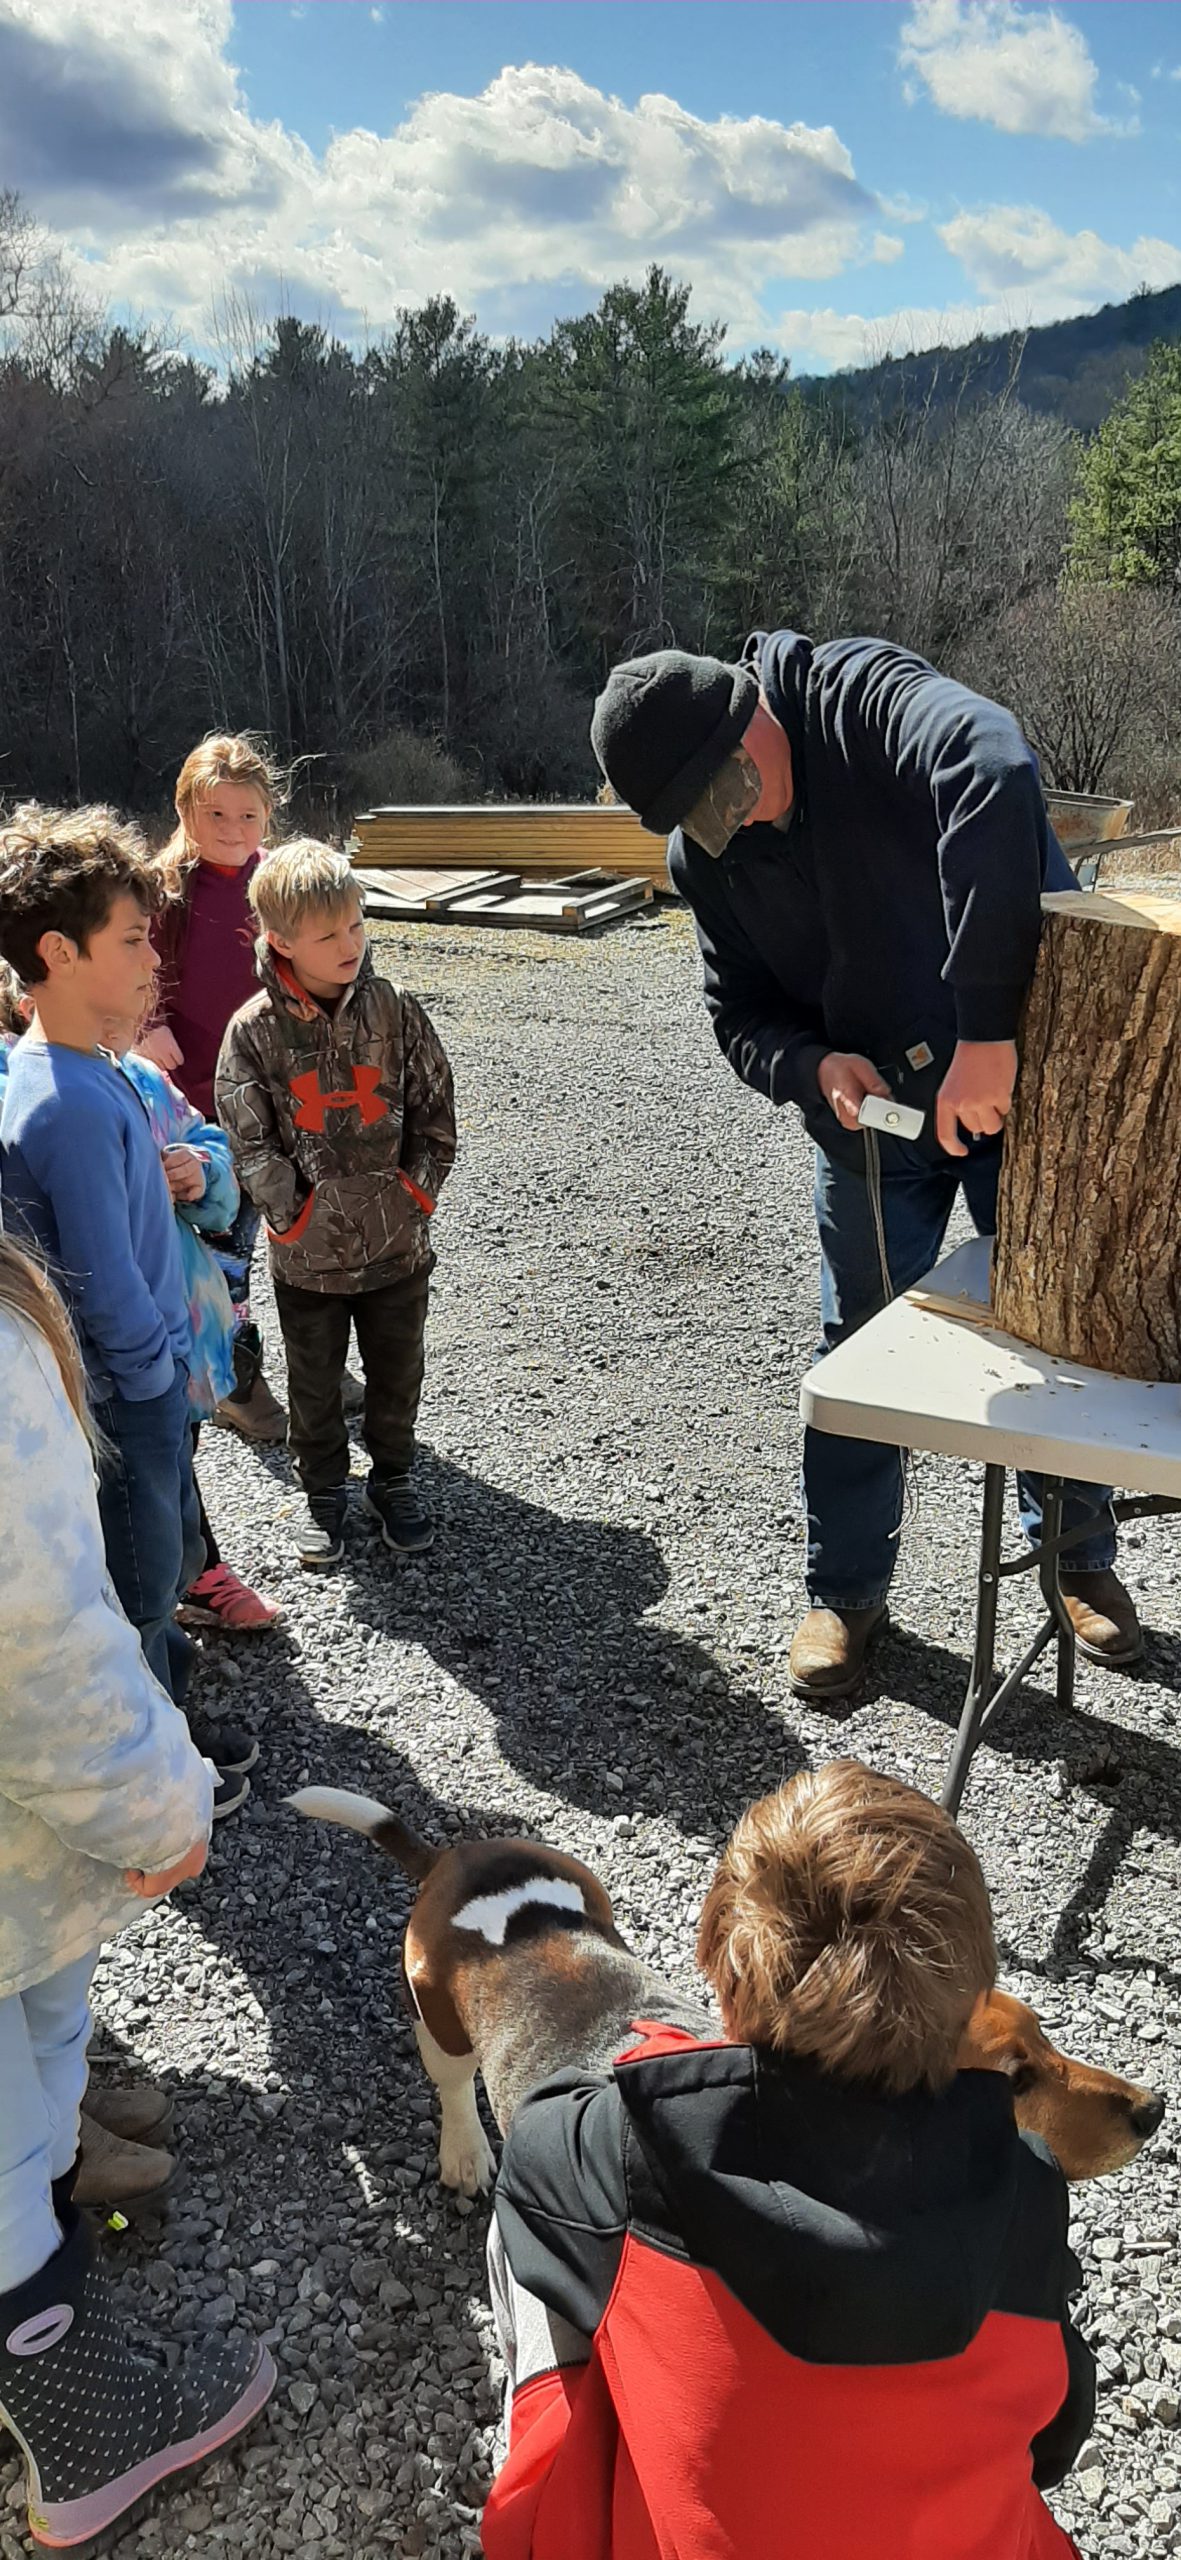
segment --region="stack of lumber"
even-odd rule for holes
[[[563,878],[535,877],[532,881],[515,872],[461,868],[370,868],[354,860],[353,872],[365,894],[366,913],[384,920],[454,922],[576,933],[611,922],[652,902],[652,885],[644,879],[621,880],[603,871],[578,872]]]
[[[668,891],[665,839],[647,832],[629,809],[618,805],[580,804],[487,804],[378,807],[356,818],[354,862],[359,867],[409,869],[509,868],[541,878],[564,879],[590,869],[619,879],[648,881],[653,889]]]

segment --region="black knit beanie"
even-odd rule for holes
[[[665,836],[687,816],[723,762],[740,741],[759,703],[759,683],[755,669],[669,648],[616,665],[596,703],[590,737],[601,768],[614,789],[650,831]]]

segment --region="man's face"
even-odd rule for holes
[[[133,893],[125,891],[116,895],[106,921],[91,931],[86,950],[58,931],[43,936],[39,945],[55,994],[66,994],[100,1039],[109,1021],[140,1017],[149,1001],[158,965],[150,940],[150,917]]]
[[[791,749],[786,733],[761,697],[741,742],[742,750],[757,767],[761,786],[759,798],[744,824],[782,821],[791,811],[794,795]]]
[[[366,946],[366,932],[359,899],[354,893],[340,910],[330,913],[322,910],[306,918],[298,932],[288,937],[270,934],[271,945],[286,959],[300,983],[315,997],[327,998],[339,995],[357,976]]]
[[[783,729],[761,699],[738,745],[729,753],[683,822],[684,832],[713,857],[718,859],[738,832],[759,822],[783,823],[792,810],[793,782],[790,744]]]

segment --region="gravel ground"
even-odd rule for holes
[[[719,1842],[746,1801],[804,1764],[850,1749],[937,1792],[965,1676],[978,1485],[974,1469],[920,1461],[889,1633],[866,1691],[840,1723],[801,1707],[786,1691],[786,1656],[800,1595],[796,1395],[816,1322],[809,1158],[793,1114],[776,1118],[724,1070],[704,1021],[688,919],[667,908],[594,941],[416,928],[378,934],[388,961],[428,1002],[457,1067],[462,1155],[441,1209],[420,1461],[440,1521],[436,1549],[418,1565],[390,1558],[358,1513],[341,1572],[305,1577],[290,1555],[295,1496],[287,1458],[207,1433],[200,1469],[228,1560],[285,1602],[281,1633],[205,1646],[199,1688],[212,1713],[249,1713],[264,1745],[248,1811],[220,1832],[207,1874],[105,1956],[96,1992],[106,2048],[175,2090],[186,2181],[160,2238],[108,2244],[129,2317],[191,2335],[239,2316],[272,2341],[282,2373],[271,2414],[244,2449],[196,2476],[118,2542],[120,2560],[249,2548],[264,2559],[313,2547],[326,2559],[474,2552],[500,2403],[482,2280],[485,2210],[443,2198],[434,2180],[434,2113],[397,2000],[403,1881],[359,1841],[298,1822],[281,1800],[302,1779],[355,1785],[390,1799],[427,1832],[531,1829],[593,1860],[637,1945],[688,1984],[694,1920]],[[1083,1667],[1078,1715],[1065,1721],[1036,1676],[977,1762],[964,1813],[994,1890],[1006,1983],[1035,2002],[1057,2042],[1177,2094],[1181,2075],[1181,1777],[1175,1541],[1157,1525],[1127,1535],[1124,1558],[1152,1634],[1145,1673],[1122,1679]],[[1133,2169],[1076,2193],[1075,2225],[1103,2382],[1095,2437],[1056,2506],[1090,2560],[1172,2549],[1181,2508],[1181,2305],[1176,2276],[1177,2115]],[[0,2472],[0,2552],[25,2551],[14,2466]]]

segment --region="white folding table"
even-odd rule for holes
[[[899,1297],[811,1370],[801,1390],[801,1415],[811,1427],[844,1436],[985,1463],[983,1512],[972,1667],[941,1801],[957,1812],[980,1733],[1012,1696],[1038,1657],[1056,1639],[1058,1705],[1073,1705],[1076,1641],[1059,1585],[1059,1558],[1087,1529],[1061,1533],[1063,1482],[1074,1479],[1129,1489],[1113,1506],[1118,1521],[1181,1510],[1181,1387],[1123,1379],[1039,1353],[988,1322],[990,1243],[979,1237],[959,1247],[911,1292]],[[999,1581],[1030,1569],[1038,1572],[1047,1615],[1032,1645],[994,1691]],[[1000,1558],[1006,1476],[1009,1469],[1040,1473],[1045,1485],[1041,1544],[1007,1561]]]

